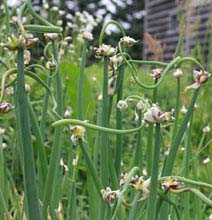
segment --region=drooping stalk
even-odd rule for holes
[[[157,123],[156,125],[155,138],[154,148],[153,159],[153,163],[151,172],[151,176],[150,191],[148,199],[147,210],[146,220],[155,220],[156,212],[156,206],[157,190],[159,166],[160,152],[160,138],[161,140],[160,133],[160,124]]]
[[[19,49],[18,48],[17,59],[17,104],[16,108],[18,109],[16,117],[19,124],[21,139],[21,145],[20,147],[23,155],[23,171],[25,184],[25,193],[28,206],[29,220],[41,220],[41,215],[39,202],[37,190],[35,169],[34,154],[32,145],[30,127],[29,114],[29,110],[27,102],[27,98],[25,90],[24,64],[24,49],[23,48]]]

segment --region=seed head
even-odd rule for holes
[[[103,44],[101,45],[97,48],[94,48],[96,56],[95,54],[95,57],[100,59],[104,57],[110,57],[115,55],[117,51],[117,48],[115,48],[110,45]]]

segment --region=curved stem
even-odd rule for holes
[[[174,190],[170,190],[170,192],[177,193],[175,194],[186,192],[191,192],[193,193],[198,197],[204,202],[207,203],[211,208],[212,206],[212,200],[208,199],[205,195],[198,190],[194,188],[187,187],[183,187],[185,188]]]
[[[204,182],[192,180],[184,177],[178,176],[171,176],[174,180],[175,179],[178,181],[189,184],[196,186],[210,188],[208,189],[212,189],[212,185]],[[171,177],[169,176],[162,176],[164,177],[160,177],[158,180],[159,182],[163,182],[164,181],[169,177]]]
[[[120,23],[118,23],[118,22],[114,20],[110,20],[109,22],[105,23],[101,31],[99,39],[99,45],[100,45],[102,44],[105,33],[106,30],[108,26],[112,24],[116,26],[120,31],[123,37],[124,36],[126,35],[124,30]]]
[[[140,130],[143,126],[143,125],[140,126],[136,128],[124,130],[114,129],[100,126],[91,124],[84,121],[79,120],[75,119],[62,119],[57,121],[52,124],[53,127],[62,126],[70,125],[70,124],[74,125],[78,125],[91,129],[98,131],[100,131],[113,134],[128,134],[136,132]]]

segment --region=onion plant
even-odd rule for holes
[[[68,44],[61,28],[54,25],[34,11],[31,0],[26,0],[19,11],[16,32],[10,36],[10,13],[6,1],[4,1],[8,41],[0,44],[14,54],[16,64],[12,65],[0,59],[1,67],[5,72],[1,77],[0,112],[3,126],[6,120],[15,138],[12,143],[18,152],[14,157],[21,169],[21,182],[16,180],[16,174],[9,164],[4,148],[0,147],[0,218],[6,220],[13,219],[44,220],[63,219],[70,220],[79,219],[106,220],[143,219],[147,220],[166,219],[203,219],[202,207],[206,210],[211,210],[212,204],[211,195],[212,185],[209,168],[205,167],[208,177],[200,179],[195,170],[196,164],[200,164],[199,155],[207,148],[211,141],[205,144],[206,133],[210,132],[210,128],[205,129],[202,137],[199,141],[196,153],[192,154],[193,140],[192,142],[193,123],[195,116],[195,106],[200,92],[208,80],[210,75],[200,63],[193,57],[179,57],[179,44],[174,59],[168,63],[156,61],[134,60],[130,55],[130,47],[136,46],[138,41],[126,35],[122,25],[112,20],[104,25],[99,37],[99,45],[92,51],[96,58],[102,61],[98,74],[102,74],[100,94],[96,103],[96,110],[87,108],[85,104],[86,97],[85,84],[89,46],[93,39],[93,34],[85,29],[81,34],[83,45],[77,84],[77,103],[73,103],[76,107],[75,117],[65,110],[69,96],[66,91],[66,79],[61,71],[63,54],[60,49]],[[168,106],[161,106],[160,96],[163,84],[168,79],[167,74],[173,74],[176,91],[176,98],[173,108],[163,110]],[[40,39],[31,34],[45,38],[46,44],[43,53],[46,60],[46,66],[42,62],[34,63],[33,58],[30,64],[30,55],[29,48],[33,47]],[[107,28],[111,25],[115,25],[122,35],[117,45],[103,44]],[[183,80],[185,65],[189,65],[193,72],[193,84],[183,88]],[[189,93],[193,91],[192,97],[182,116],[180,110],[181,105],[180,92]],[[146,66],[146,71],[152,70],[153,84],[147,84],[141,78],[139,70],[140,66]],[[126,92],[129,75],[136,86],[136,93]],[[39,88],[42,106],[36,106],[36,97],[32,94],[34,87]],[[23,24],[23,17],[30,13],[34,20],[33,24]],[[0,131],[0,146],[2,146],[8,130],[2,127]],[[8,88],[13,88],[13,99],[7,102],[8,96],[6,92]],[[137,121],[127,119],[127,114],[131,113],[133,108]],[[185,146],[182,161],[179,155],[179,150],[183,144]],[[169,141],[170,146],[163,156],[165,141]],[[31,89],[25,84],[28,79],[34,83]],[[92,118],[87,118],[87,111],[91,111]],[[15,125],[11,119],[15,117]],[[126,139],[133,139],[132,143]],[[182,43],[182,35],[179,41]]]

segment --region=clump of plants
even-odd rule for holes
[[[205,143],[205,137],[210,131],[209,125],[203,129],[203,135],[194,151],[192,140],[193,122],[195,115],[195,105],[200,91],[210,78],[210,74],[194,57],[183,57],[177,56],[169,63],[154,61],[134,60],[130,55],[130,48],[136,45],[138,41],[126,35],[122,26],[117,21],[110,21],[103,26],[99,39],[99,45],[92,51],[97,59],[101,60],[103,68],[98,70],[98,74],[102,74],[102,89],[95,103],[95,109],[90,109],[84,104],[88,91],[84,91],[87,58],[89,44],[94,38],[91,32],[87,30],[82,30],[81,35],[83,46],[78,77],[77,94],[77,103],[67,106],[69,96],[67,92],[66,79],[61,73],[60,61],[64,54],[60,50],[64,50],[70,38],[64,37],[62,28],[54,25],[42,17],[34,11],[31,0],[26,0],[19,10],[18,19],[15,30],[11,29],[11,24],[7,22],[7,33],[8,39],[1,42],[5,57],[8,53],[12,54],[13,60],[6,60],[1,58],[1,86],[0,109],[2,125],[0,132],[0,187],[0,217],[5,220],[16,219],[42,220],[53,219],[65,220],[82,219],[129,220],[140,219],[150,220],[159,219],[203,219],[205,210],[209,214],[212,205],[211,194],[212,185],[209,167],[210,159],[206,158],[200,165],[199,155],[207,148],[210,143]],[[172,74],[176,92],[173,106],[168,109],[160,105],[159,95],[160,89],[168,74]],[[30,48],[35,47],[41,35],[45,39],[46,45],[43,52],[45,62],[32,63]],[[108,45],[103,42],[106,30],[109,25],[116,25],[122,35],[117,45]],[[152,85],[146,84],[140,75],[138,69],[143,65],[151,67]],[[184,67],[189,64],[193,71],[193,83],[183,86]],[[126,81],[131,73],[131,83],[137,86],[133,93],[125,97]],[[182,106],[180,96],[182,92],[193,94],[187,106]],[[34,20],[33,24],[23,24],[23,19],[24,14],[31,14]],[[197,171],[197,166],[206,168],[207,178],[202,177]],[[134,120],[125,120],[125,113],[133,111]],[[9,11],[5,0],[6,21],[9,21]],[[145,94],[146,90],[151,91],[152,97],[148,99]],[[126,146],[125,141],[129,136],[134,139],[126,143],[133,146]],[[72,117],[71,107],[76,110],[76,118]],[[93,117],[88,120],[86,111],[90,111]],[[35,95],[34,88],[41,92]],[[179,153],[183,144],[183,153]],[[68,54],[66,60],[72,55]],[[28,80],[32,85],[28,85]],[[21,171],[17,171],[18,166]]]

